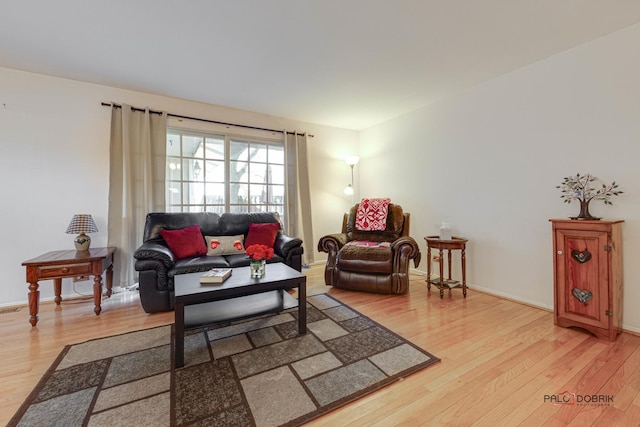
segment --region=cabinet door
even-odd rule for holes
[[[609,328],[610,317],[606,313],[609,308],[608,282],[609,278],[609,252],[605,251],[605,246],[609,245],[607,232],[558,229],[556,234],[557,262],[557,303],[558,317],[567,319],[602,328]]]

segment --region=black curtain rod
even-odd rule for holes
[[[283,130],[271,129],[240,124],[236,124],[206,119],[193,117],[168,113],[166,114],[172,117],[192,120],[223,125],[238,127],[256,130],[267,131],[274,132],[283,133]],[[116,108],[120,108],[123,106],[116,104],[102,102],[101,105],[104,106]],[[132,111],[145,111],[145,109],[136,107],[132,107]],[[162,114],[162,111],[157,111],[149,110],[149,113],[156,114]],[[303,134],[305,133],[293,132],[287,132],[287,134]],[[308,137],[313,138],[315,135],[307,134]]]

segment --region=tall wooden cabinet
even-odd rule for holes
[[[554,324],[564,327],[574,326],[582,328],[599,337],[614,340],[621,331],[623,279],[622,272],[622,221],[551,219],[553,234],[554,260]]]

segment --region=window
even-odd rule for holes
[[[166,197],[166,211],[171,212],[278,212],[282,217],[284,213],[285,183],[284,146],[282,141],[262,140],[258,138],[240,138],[222,134],[207,133],[171,128],[167,132]]]

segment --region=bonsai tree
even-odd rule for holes
[[[611,197],[624,193],[618,189],[618,185],[615,181],[608,185],[602,183],[602,186],[598,185],[602,182],[598,178],[590,174],[580,175],[579,173],[573,176],[563,178],[562,184],[555,187],[560,189],[563,194],[561,196],[565,203],[571,203],[571,201],[576,200],[580,202],[581,208],[579,215],[571,219],[589,219],[594,220],[601,219],[592,216],[589,212],[589,203],[593,200],[602,200],[605,205],[612,205]]]

